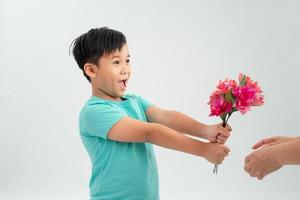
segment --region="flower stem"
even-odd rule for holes
[[[226,127],[227,124],[229,119],[233,112],[229,112],[229,113],[224,116],[226,117],[221,117],[223,124],[222,122],[222,127]],[[214,175],[214,173],[217,174],[218,172],[218,164],[215,164],[214,166],[213,173]]]

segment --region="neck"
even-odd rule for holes
[[[98,97],[102,98],[103,99],[112,100],[119,101],[123,100],[121,98],[117,96],[113,96],[100,89],[93,86],[92,89],[92,95]]]

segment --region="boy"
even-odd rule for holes
[[[90,157],[92,165],[92,172],[90,180],[90,192],[91,200],[98,200],[102,199],[117,200],[125,199],[132,200],[159,200],[158,173],[152,144],[203,157],[212,163],[220,164],[229,153],[229,149],[223,145],[229,136],[231,130],[229,126],[223,128],[220,124],[207,126],[179,112],[166,110],[154,106],[144,99],[135,95],[124,95],[131,74],[130,59],[126,39],[122,33],[105,27],[90,30],[73,41],[73,54],[78,65],[92,86],[92,96],[81,110],[79,122],[81,139]],[[201,142],[183,134],[187,134],[209,140],[213,143]]]

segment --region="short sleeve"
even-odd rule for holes
[[[153,105],[153,104],[143,98],[139,96],[137,96],[138,100],[140,103],[145,113],[146,111],[149,107]]]
[[[113,126],[115,124],[125,116],[126,115],[119,111],[115,108],[109,105],[103,104],[95,104],[97,105],[89,106],[83,114],[82,112],[82,120],[84,123],[86,132],[91,135],[94,136],[100,137],[107,140],[107,136],[110,130]]]

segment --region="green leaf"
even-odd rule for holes
[[[224,99],[225,97],[226,102],[233,103],[234,99],[233,95],[232,94],[231,90],[226,93],[225,94]]]
[[[246,82],[246,75],[243,75],[243,76],[240,82],[240,86],[245,86]]]

